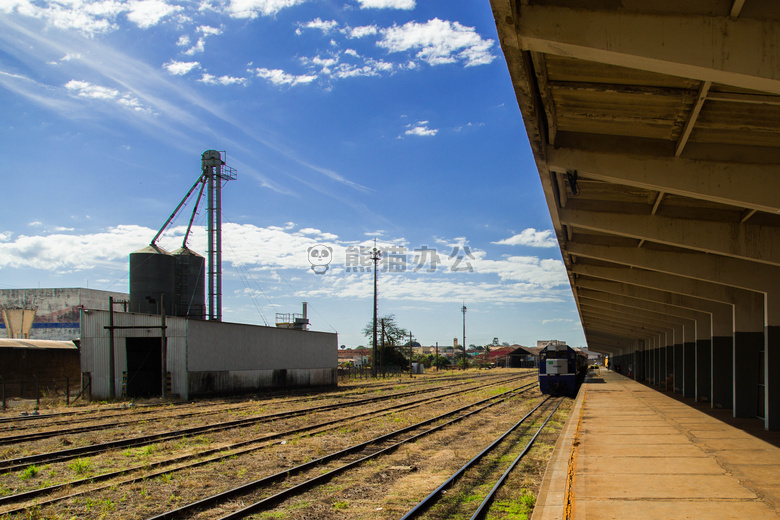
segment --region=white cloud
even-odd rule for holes
[[[183,10],[182,6],[171,5],[162,0],[141,0],[128,3],[129,11],[126,17],[141,28],[145,29],[156,25],[164,18],[172,14]]]
[[[201,79],[197,80],[198,81],[208,85],[221,85],[225,86],[232,85],[246,85],[248,79],[239,77],[227,76],[227,75],[218,77],[208,73],[203,73]]]
[[[286,8],[301,4],[308,0],[230,0],[227,10],[231,17],[256,19],[258,15],[269,16],[273,15]]]
[[[172,60],[162,66],[171,74],[176,75],[184,75],[188,73],[194,69],[200,68],[200,63],[196,61],[192,62],[183,62]]]
[[[432,129],[428,127],[429,121],[420,121],[419,123],[407,125],[408,130],[404,131],[405,135],[424,136],[434,136],[438,133],[438,129]]]
[[[414,9],[416,5],[415,0],[358,0],[361,9],[374,8],[384,9],[385,8],[410,10]]]
[[[201,53],[205,51],[205,37],[200,37],[194,45],[182,53],[188,56],[192,56],[198,53]]]
[[[517,245],[546,248],[551,247],[556,247],[558,243],[554,235],[552,230],[537,231],[533,228],[527,228],[520,233],[508,238],[491,243],[501,245]]]
[[[410,22],[402,26],[395,26],[381,31],[383,38],[376,44],[392,53],[418,50],[416,57],[421,60],[431,65],[447,64],[463,61],[467,67],[491,63],[496,58],[489,52],[495,41],[482,39],[473,27],[466,27],[457,22],[442,21],[436,18],[425,23]]]
[[[221,28],[217,28],[209,26],[202,25],[197,28],[197,31],[207,36],[220,35],[224,32]]]
[[[183,7],[161,0],[139,0],[129,1],[107,0],[70,0],[43,2],[39,3],[26,0],[11,0],[0,5],[0,10],[8,13],[15,12],[19,14],[44,20],[48,25],[63,29],[74,29],[90,35],[109,32],[120,28],[117,19],[121,14],[125,14],[128,20],[144,30],[159,24],[165,18],[182,11]]]
[[[339,23],[333,20],[325,21],[319,18],[314,19],[306,23],[300,24],[301,27],[311,29],[317,29],[321,30],[324,34],[328,34],[338,27]]]
[[[62,63],[66,63],[70,61],[78,59],[82,59],[82,55],[78,53],[66,53],[61,59],[54,61],[50,61],[46,63],[53,65],[58,65]]]
[[[379,31],[376,25],[370,25],[368,26],[363,26],[346,29],[348,30],[346,32],[348,37],[354,39],[361,38],[378,34]]]
[[[301,84],[307,84],[317,79],[317,75],[292,75],[278,69],[256,68],[254,72],[257,76],[267,80],[273,84],[278,85],[289,85],[293,86]]]
[[[502,281],[528,282],[546,288],[550,288],[558,286],[568,286],[568,279],[563,261],[552,259],[542,259],[530,256],[511,256],[501,260],[490,260],[477,258],[474,262],[475,268],[480,272],[497,274]]]
[[[81,97],[104,100],[116,99],[120,94],[118,90],[92,84],[88,82],[84,81],[70,80],[65,86],[65,88]]]

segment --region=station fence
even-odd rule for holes
[[[81,397],[88,401],[91,396],[91,379],[89,374],[83,374],[81,380],[69,377],[57,378],[40,378],[35,375],[8,378],[0,376],[0,390],[3,410],[7,409],[9,399],[36,400],[36,408],[40,407],[41,401],[55,402],[64,400],[68,405],[73,401]]]

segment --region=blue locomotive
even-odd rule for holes
[[[540,351],[539,374],[539,381],[540,389],[543,394],[556,395],[575,396],[587,373],[587,356],[580,352],[562,343],[552,342]]]

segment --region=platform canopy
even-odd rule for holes
[[[728,326],[717,320],[718,305],[744,302],[746,327],[763,331],[764,325],[780,325],[780,305],[766,306],[764,296],[780,297],[780,25],[780,2],[765,0],[491,0],[501,42],[589,347],[596,352],[620,352],[638,340],[689,340],[685,330],[710,335],[701,324],[713,318],[712,331]]]

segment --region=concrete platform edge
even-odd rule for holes
[[[563,520],[565,516],[567,478],[569,461],[578,425],[582,411],[582,404],[586,391],[586,384],[582,384],[580,388],[574,404],[554,448],[552,457],[548,463],[537,498],[536,504],[530,520]]]

